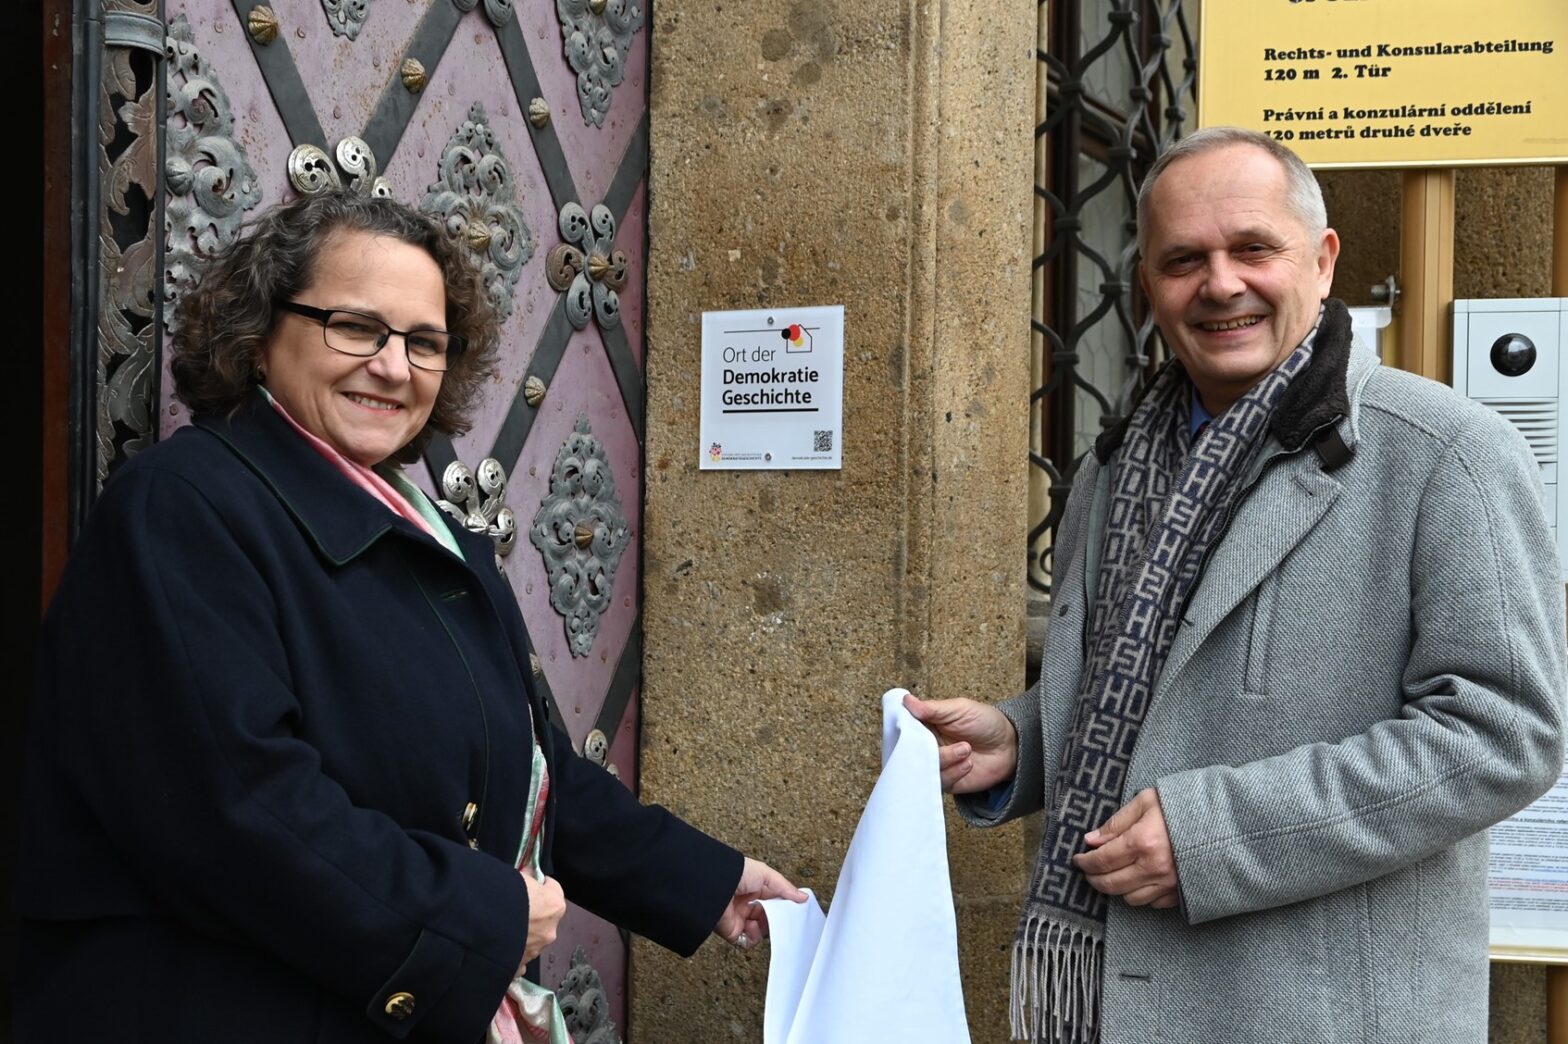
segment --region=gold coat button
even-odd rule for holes
[[[402,1020],[411,1016],[415,1007],[415,997],[409,992],[397,992],[390,997],[385,1006],[385,1012],[394,1019]]]
[[[474,829],[477,819],[478,808],[476,803],[470,801],[465,807],[460,820],[463,831],[467,835],[469,847],[478,850],[478,844]]]

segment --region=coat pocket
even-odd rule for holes
[[[1149,941],[1149,951],[1165,954],[1159,1031],[1163,1040],[1185,1044],[1210,1041],[1295,1044],[1360,1044],[1363,1040],[1360,995],[1342,996],[1347,957],[1355,965],[1357,955],[1343,953],[1332,928],[1337,916],[1332,897],[1320,897],[1285,906],[1216,920],[1192,927],[1174,918],[1160,925],[1162,938]]]
[[[1275,610],[1281,581],[1280,572],[1277,571],[1264,579],[1252,597],[1252,610],[1244,677],[1245,692],[1261,697],[1273,690],[1270,680],[1270,646],[1274,623]]]

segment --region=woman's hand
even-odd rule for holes
[[[1016,731],[1010,720],[993,706],[965,698],[923,701],[912,695],[905,695],[904,705],[915,718],[927,726],[937,737],[942,790],[963,795],[983,791],[1011,779],[1016,774],[1018,745]]]
[[[525,950],[517,971],[518,976],[524,975],[528,964],[555,940],[559,923],[566,910],[566,903],[561,885],[541,874],[537,882],[527,870],[521,874],[527,887],[529,904],[529,922]]]
[[[766,918],[759,899],[785,898],[795,902],[804,902],[807,896],[769,865],[747,857],[734,895],[714,930],[715,934],[743,950],[766,935]]]

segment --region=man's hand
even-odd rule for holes
[[[1018,747],[1016,730],[1010,720],[993,706],[964,698],[944,700],[923,701],[912,695],[905,695],[904,705],[915,718],[927,726],[937,737],[942,790],[962,794],[983,791],[1013,778],[1016,772]]]
[[[714,929],[715,934],[741,949],[745,949],[766,935],[766,917],[760,899],[784,898],[796,902],[804,902],[808,897],[778,872],[766,864],[748,857],[744,859],[743,871],[731,900]]]
[[[1099,828],[1088,833],[1084,839],[1094,850],[1074,856],[1075,863],[1085,874],[1091,886],[1104,894],[1120,896],[1131,906],[1149,906],[1160,909],[1176,907],[1179,900],[1179,883],[1171,844],[1157,791],[1149,788],[1140,792]]]

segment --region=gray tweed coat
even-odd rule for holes
[[[1279,409],[1244,498],[1191,598],[1137,743],[1125,794],[1156,786],[1172,839],[1183,901],[1179,910],[1138,909],[1113,900],[1106,923],[1101,1044],[1485,1042],[1487,1035],[1487,827],[1529,803],[1553,783],[1563,765],[1564,593],[1532,458],[1510,424],[1440,385],[1387,367],[1351,343],[1343,307],[1331,301],[1314,362]],[[989,815],[972,799],[959,801],[966,819],[985,826],[1041,810],[1059,758],[1078,686],[1118,432],[1111,431],[1082,465],[1057,543],[1053,615],[1038,686],[1001,706],[1019,730],[1021,760],[1009,804]]]

